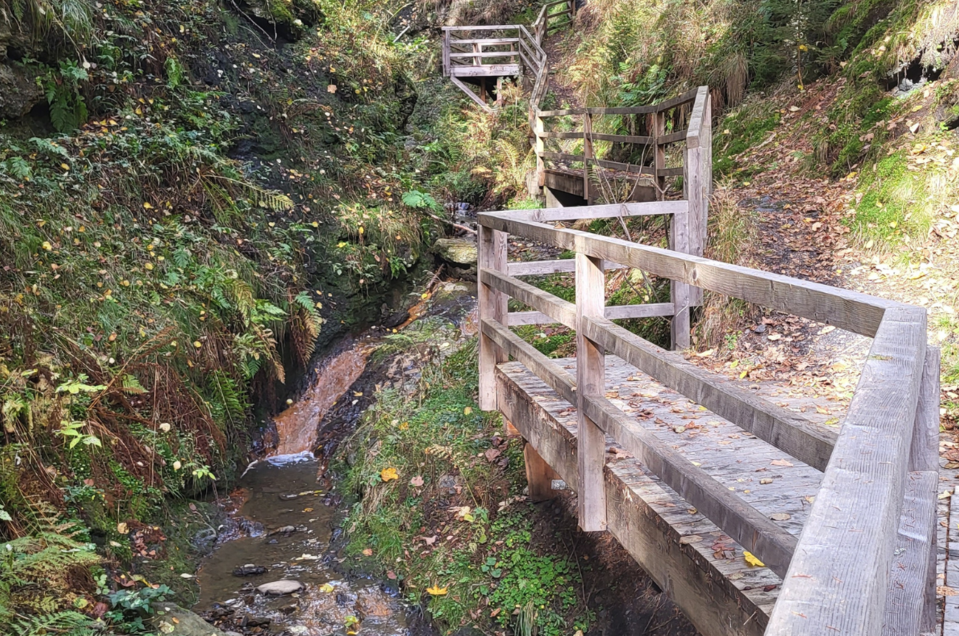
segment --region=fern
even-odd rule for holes
[[[14,619],[10,625],[13,636],[48,636],[55,633],[61,636],[89,636],[95,629],[96,623],[84,615],[74,611],[64,611],[26,618]]]
[[[311,337],[315,339],[319,334],[321,326],[325,321],[320,315],[317,309],[316,303],[314,303],[308,291],[302,291],[294,297],[294,304],[303,309],[307,316],[307,329],[309,330]]]
[[[215,371],[211,376],[212,397],[209,404],[212,415],[218,422],[235,421],[244,419],[247,407],[245,397],[237,386],[236,382],[222,371]]]

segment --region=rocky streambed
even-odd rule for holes
[[[438,333],[442,340],[453,340],[474,334],[475,285],[440,282],[426,300],[411,308],[408,324],[374,330],[343,343],[318,361],[307,385],[286,411],[275,418],[278,437],[277,453],[252,463],[229,496],[218,502],[227,518],[218,529],[217,547],[203,562],[197,574],[201,595],[193,610],[227,633],[320,636],[425,636],[434,634],[419,607],[403,604],[396,580],[376,580],[355,569],[341,549],[346,542],[342,526],[347,511],[333,476],[326,471],[329,460],[341,439],[352,430],[380,386],[412,386],[423,366],[432,360],[426,349],[434,349]]]

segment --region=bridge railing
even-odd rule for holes
[[[577,438],[579,522],[584,531],[605,529],[606,507],[603,479],[607,435],[784,580],[766,634],[837,634],[860,636],[899,634],[913,636],[935,620],[935,507],[938,472],[939,351],[926,345],[926,310],[829,286],[710,260],[674,249],[663,249],[552,225],[558,221],[653,214],[688,215],[689,200],[486,213],[479,215],[480,408],[497,409],[496,365],[514,357],[577,409]],[[705,289],[874,338],[860,380],[839,434],[821,427],[799,414],[769,403],[720,376],[708,372],[614,324],[617,318],[676,314],[677,304],[605,307],[605,269],[617,266],[632,267],[698,290]],[[643,372],[804,463],[825,473],[801,535],[794,537],[605,399],[604,355],[615,354]],[[576,377],[511,332],[510,325],[549,321],[576,331]],[[512,235],[576,252],[575,262],[507,263],[507,240]],[[521,276],[559,271],[575,272],[576,303],[570,303],[522,281]],[[914,585],[890,584],[893,567],[915,570]],[[533,312],[508,312],[509,297],[531,308]],[[698,134],[690,128],[686,142]]]

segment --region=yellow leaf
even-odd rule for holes
[[[193,342],[194,347],[198,349],[202,347],[202,343],[198,340]]]
[[[146,263],[145,265],[145,269],[149,270],[153,270],[154,268],[153,264],[151,263]]]
[[[122,522],[117,525],[117,532],[120,534],[127,534],[128,532],[128,526],[126,522]]]
[[[427,588],[428,593],[433,596],[445,596],[448,592],[448,588],[441,588],[437,585]]]
[[[744,550],[744,559],[749,566],[760,567],[765,567],[763,562],[762,562],[750,552]]]
[[[51,251],[52,250],[52,246],[50,242],[46,241],[45,240],[42,244],[42,248],[47,251]]]
[[[333,586],[328,583],[327,583],[323,585],[318,589],[322,592],[327,593],[333,592],[332,591],[334,590]]]
[[[153,206],[148,202],[144,202],[143,205],[144,209],[153,209]]]
[[[472,412],[472,408],[468,406],[464,408],[464,414],[466,415],[470,415]]]
[[[391,467],[384,469],[379,473],[383,482],[387,482],[398,479],[398,474],[396,469]]]

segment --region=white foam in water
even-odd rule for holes
[[[282,466],[299,463],[316,461],[316,459],[312,452],[308,451],[298,453],[279,455],[269,457],[263,460],[275,466]]]

